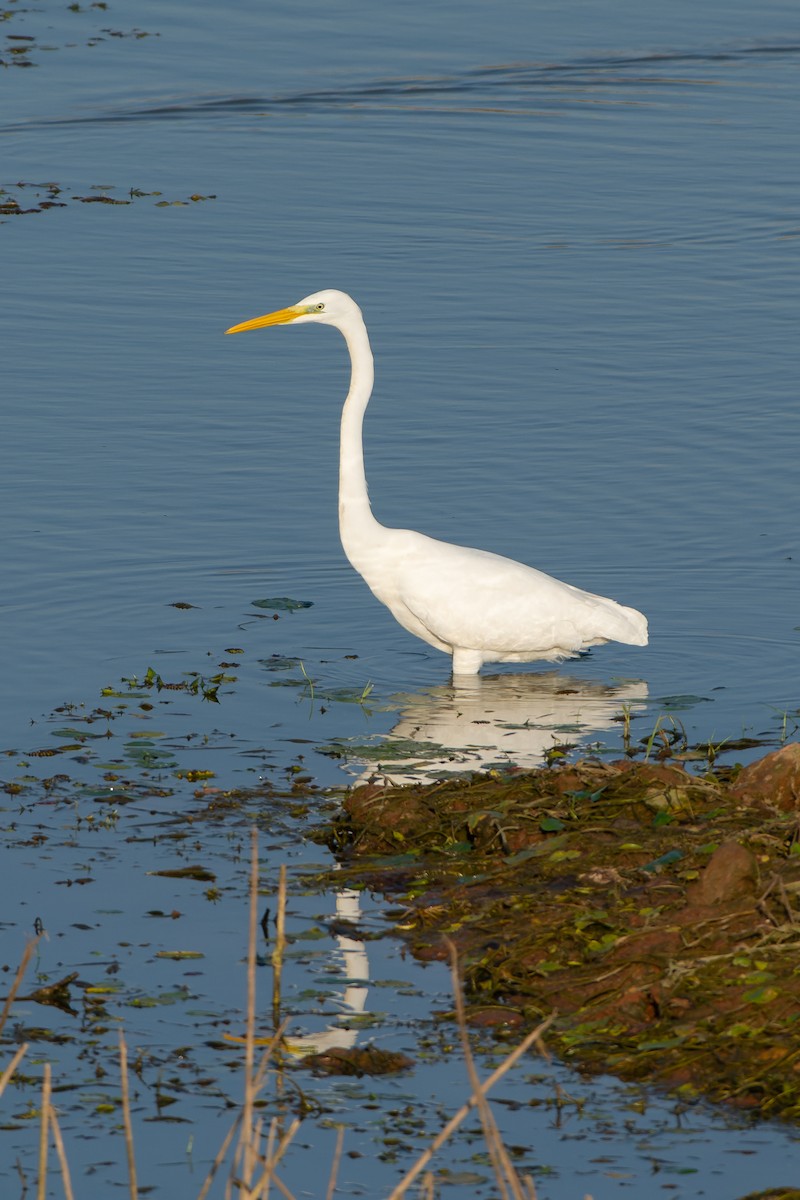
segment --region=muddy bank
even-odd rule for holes
[[[680,763],[586,761],[505,777],[485,776],[415,787],[361,786],[347,796],[342,814],[326,834],[344,865],[348,881],[396,897],[400,913],[396,927],[415,955],[424,959],[445,957],[444,933],[457,945],[472,1021],[508,1036],[556,1010],[559,1016],[547,1039],[551,1050],[581,1068],[659,1084],[690,1098],[702,1096],[769,1116],[800,1117],[800,744],[791,744],[742,770],[727,768],[692,776]]]

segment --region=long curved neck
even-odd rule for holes
[[[345,551],[351,562],[373,533],[380,528],[371,511],[364,467],[362,432],[364,414],[372,392],[374,377],[373,357],[366,328],[361,319],[350,321],[341,331],[345,339],[351,359],[351,378],[349,390],[342,410],[340,432],[339,511],[340,534]]]

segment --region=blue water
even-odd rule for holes
[[[0,219],[4,302],[0,741],[12,776],[27,752],[53,744],[49,712],[65,701],[90,708],[123,677],[209,672],[241,650],[219,707],[195,705],[184,718],[229,784],[261,761],[277,770],[297,757],[324,784],[375,769],[362,748],[421,728],[451,766],[536,760],[559,738],[614,746],[620,706],[632,705],[634,735],[646,738],[664,712],[683,722],[689,741],[792,734],[800,721],[800,537],[798,530],[800,155],[800,16],[794,4],[478,3],[403,6],[172,3],[132,0],[108,8],[14,10],[0,34],[28,38],[30,67],[8,66],[0,124],[0,187],[30,208],[56,183],[58,208]],[[400,629],[343,560],[336,524],[336,439],[347,374],[344,346],[333,331],[301,327],[226,340],[224,328],[328,285],[349,290],[363,307],[376,352],[377,387],[366,425],[367,472],[378,518],[507,554],[645,611],[652,633],[647,650],[609,645],[562,669],[576,702],[555,709],[549,673],[493,671],[466,697],[448,690],[448,661]],[[274,619],[253,600],[288,596],[314,605]],[[28,925],[8,900],[15,958]],[[722,1195],[711,1180],[684,1195]],[[526,744],[508,730],[526,723],[535,730]],[[481,712],[497,736],[476,739]],[[131,204],[81,203],[91,193]],[[10,865],[2,887],[17,896]],[[318,752],[334,742],[343,759]]]

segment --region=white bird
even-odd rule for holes
[[[296,304],[228,328],[230,334],[281,324],[321,323],[334,326],[344,337],[351,358],[351,382],[341,415],[339,493],[339,523],[342,545],[351,564],[403,627],[432,646],[451,655],[453,675],[476,675],[485,662],[559,661],[577,655],[586,648],[613,640],[632,645],[648,644],[647,619],[636,610],[562,582],[534,568],[493,553],[440,541],[415,531],[382,526],[370,508],[363,458],[362,423],[374,383],[373,355],[361,310],[349,295],[336,290],[322,290],[306,297]]]

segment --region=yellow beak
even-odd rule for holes
[[[226,334],[233,334],[290,322],[302,315],[304,310],[295,305],[235,325],[226,330]]]

